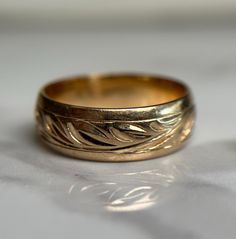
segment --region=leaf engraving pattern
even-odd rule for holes
[[[126,121],[122,122],[118,121],[108,122],[89,122],[83,119],[59,116],[51,112],[47,112],[37,108],[36,119],[38,123],[38,130],[41,136],[49,143],[76,150],[102,152],[107,151],[111,151],[114,153],[141,153],[160,148],[170,148],[176,144],[185,140],[189,135],[193,126],[193,111],[191,107],[189,107],[184,112],[168,114],[147,122],[145,121]]]

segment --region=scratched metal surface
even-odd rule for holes
[[[230,29],[197,29],[124,32],[56,32],[4,32],[0,33],[0,110],[1,114],[0,131],[0,237],[5,239],[24,238],[96,238],[123,238],[202,239],[234,239],[236,235],[236,129],[235,91],[236,87],[236,30]],[[103,163],[89,162],[70,159],[52,152],[40,145],[34,133],[33,108],[37,92],[40,86],[53,78],[77,73],[102,72],[108,71],[136,71],[167,74],[178,77],[190,85],[194,93],[198,111],[197,125],[194,136],[186,148],[172,155],[158,159],[140,162],[126,163]]]

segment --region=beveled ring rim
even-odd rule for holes
[[[165,106],[177,101],[183,101],[187,99],[191,98],[191,93],[189,88],[186,84],[179,80],[172,77],[166,76],[159,74],[133,73],[103,73],[99,74],[86,74],[66,77],[57,79],[46,84],[40,89],[39,93],[40,97],[42,97],[49,102],[56,106],[60,106],[66,108],[70,108],[87,110],[104,111],[123,111],[130,110],[137,111],[141,109],[144,110],[150,110],[150,109],[162,106],[165,107]],[[183,93],[180,97],[167,101],[163,103],[159,103],[142,106],[115,107],[105,107],[85,106],[77,104],[71,104],[58,101],[48,95],[47,89],[56,87],[59,84],[69,84],[74,81],[81,81],[81,79],[85,80],[90,78],[101,80],[107,78],[111,78],[111,80],[115,78],[119,79],[124,77],[136,79],[145,78],[151,79],[155,81],[161,81],[172,84],[178,87],[182,88]]]

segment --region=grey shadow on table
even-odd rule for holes
[[[178,202],[183,198],[182,191],[189,193],[185,198],[187,207],[180,203],[180,208],[183,207],[186,218],[188,218],[188,209],[193,207],[195,201],[192,197],[192,189],[200,194],[205,191],[212,192],[213,205],[221,207],[222,201],[217,199],[221,195],[234,194],[234,186],[230,188],[223,180],[213,180],[224,171],[228,174],[236,172],[236,140],[209,143],[193,147],[189,146],[177,153],[158,159],[138,162],[122,163],[98,163],[72,159],[56,154],[42,146],[35,135],[33,127],[27,125],[26,127],[19,127],[12,131],[12,140],[0,140],[1,155],[0,180],[4,184],[23,186],[29,190],[41,192],[62,209],[77,212],[105,215],[110,218],[129,222],[143,229],[152,238],[197,238],[185,229],[178,229],[164,222],[158,212],[162,215],[163,211],[168,208],[169,216],[176,213],[180,213],[178,208],[173,208],[173,214],[169,212],[173,201]],[[210,204],[206,205],[208,198],[202,205],[198,206],[198,211],[203,213],[206,207],[211,208]],[[230,219],[236,219],[231,212]]]

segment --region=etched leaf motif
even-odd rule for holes
[[[82,132],[85,133],[91,136],[94,135],[99,136],[97,137],[106,138],[107,140],[108,136],[107,131],[103,129],[94,123],[87,122],[82,120],[76,120],[74,123],[75,127],[79,129],[81,133]]]
[[[161,132],[166,131],[166,127],[165,127],[160,123],[156,120],[154,121],[152,121],[149,125],[150,129],[156,132],[157,133],[163,133]]]
[[[193,126],[192,122],[194,117],[192,113],[193,109],[190,107],[184,112],[179,113],[179,112],[158,117],[149,121],[111,121],[91,122],[81,119],[62,116],[40,110],[36,114],[40,133],[48,142],[59,145],[75,149],[79,149],[91,151],[110,151],[120,153],[132,152],[133,153],[141,153],[156,149],[158,148],[169,147],[187,138]]]
[[[75,129],[72,123],[70,121],[67,125],[69,132],[70,135],[73,140],[81,144],[83,144],[89,146],[95,146],[98,144],[100,144],[104,146],[108,146],[112,144],[107,143],[107,138],[104,139],[104,135],[102,138],[100,135],[93,134],[84,130],[79,131]]]
[[[178,114],[173,114],[164,116],[157,119],[157,121],[165,127],[171,127],[177,123],[181,120],[182,113],[176,113]]]
[[[150,135],[147,131],[147,130],[140,126],[132,124],[131,122],[131,124],[125,123],[116,123],[114,127],[132,136],[150,136]]]
[[[132,142],[133,140],[130,136],[125,133],[124,133],[121,131],[113,127],[110,127],[109,130],[111,132],[112,136],[116,138],[118,140],[122,142]]]
[[[78,133],[75,129],[72,123],[70,122],[68,123],[67,124],[68,132],[70,139],[76,143],[78,143],[80,146],[82,143],[86,143],[84,142],[82,142]]]
[[[62,122],[57,118],[53,118],[49,115],[47,114],[40,116],[42,117],[42,121],[44,125],[44,129],[46,129],[46,132],[42,131],[43,134],[47,134],[50,135],[49,140],[51,140],[54,142],[58,142],[65,145],[70,145],[71,143],[67,136],[67,134]]]

